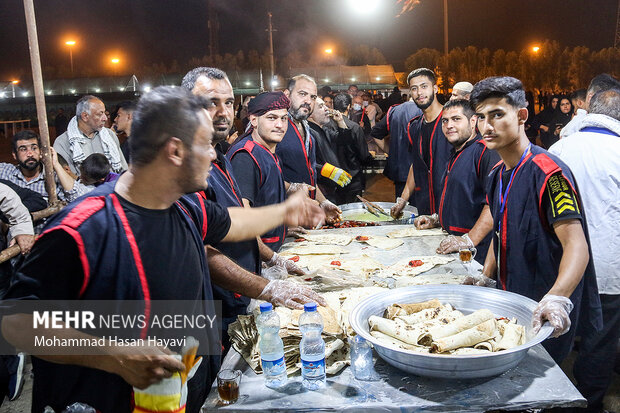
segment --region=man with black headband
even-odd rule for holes
[[[444,135],[441,126],[442,105],[437,101],[436,94],[438,90],[435,73],[431,69],[419,68],[411,72],[408,77],[412,98],[423,114],[414,118],[409,122],[408,131],[409,148],[411,153],[411,165],[404,189],[396,204],[392,209],[392,215],[397,217],[401,212],[412,195],[419,214],[436,214],[438,211],[441,193],[441,179],[450,155],[451,146]]]
[[[248,112],[251,125],[249,132],[236,143],[232,145],[227,155],[237,175],[243,201],[246,206],[263,206],[283,202],[286,197],[286,191],[282,174],[282,167],[276,152],[276,147],[282,140],[288,128],[288,111],[290,104],[288,97],[282,92],[263,92],[250,101],[248,107]],[[262,235],[261,239],[268,246],[276,252],[283,244],[286,234],[286,227],[282,225]]]
[[[533,314],[534,333],[538,332],[543,322],[547,321],[554,327],[553,338],[542,343],[556,363],[561,363],[570,351],[579,321],[579,329],[583,331],[595,331],[600,329],[602,324],[601,308],[582,204],[572,173],[563,162],[540,147],[531,145],[525,133],[525,125],[528,115],[525,93],[521,81],[511,77],[492,77],[477,82],[470,97],[478,119],[478,127],[489,149],[496,150],[503,160],[492,170],[488,180],[487,199],[494,220],[491,247],[487,255],[482,274],[476,277],[479,284],[486,284],[484,277],[497,278],[498,288],[524,295],[539,302]]]

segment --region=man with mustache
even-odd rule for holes
[[[17,165],[6,163],[0,163],[0,178],[8,181],[20,187],[29,189],[40,194],[47,199],[48,195],[45,185],[45,175],[43,169],[43,165],[41,161],[40,138],[37,134],[29,130],[24,130],[15,134],[12,139],[12,152],[13,158],[17,161]],[[58,191],[59,198],[64,199],[60,191]]]
[[[340,209],[326,198],[316,186],[316,151],[314,139],[310,132],[309,125],[307,121],[314,109],[317,92],[316,83],[312,77],[302,74],[291,78],[284,93],[290,100],[289,116],[287,128],[284,129],[285,134],[281,142],[277,145],[276,152],[281,162],[282,173],[287,189],[290,189],[290,184],[299,183],[311,186],[309,193],[310,197],[318,201],[325,213],[328,222],[333,222],[340,214]],[[331,179],[339,172],[335,169],[322,168],[320,174]]]
[[[442,131],[441,123],[442,105],[436,100],[436,94],[438,90],[435,73],[431,70],[426,68],[418,68],[411,72],[407,79],[414,102],[423,113],[410,121],[408,127],[409,148],[411,153],[411,165],[405,186],[401,195],[391,212],[393,216],[397,217],[405,207],[410,196],[412,195],[419,214],[429,215],[438,213],[441,190],[441,179],[450,156],[451,146]]]
[[[117,136],[109,129],[105,127],[108,117],[106,113],[104,103],[97,97],[90,95],[85,95],[76,104],[76,116],[70,120],[67,131],[56,139],[53,146],[57,153],[66,160],[74,174],[79,174],[79,164],[88,156],[93,153],[103,153],[111,164],[113,172],[119,173],[127,169],[127,164],[121,150]]]

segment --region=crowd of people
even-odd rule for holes
[[[397,87],[387,98],[351,86],[345,93],[317,87],[315,79],[303,74],[292,77],[283,91],[261,93],[236,107],[233,89],[226,73],[216,68],[197,67],[186,74],[179,87],[158,87],[136,102],[124,102],[117,109],[111,126],[103,100],[93,95],[83,96],[51,152],[58,197],[71,203],[41,226],[34,227],[27,214],[47,199],[39,135],[27,130],[14,135],[12,149],[16,164],[0,164],[2,212],[8,219],[10,241],[19,245],[24,256],[1,274],[4,299],[77,300],[221,300],[223,325],[211,337],[226,351],[230,345],[226,327],[245,312],[251,297],[296,309],[311,301],[326,304],[318,294],[291,281],[261,277],[266,268],[276,267],[287,273],[303,275],[303,270],[277,253],[285,237],[340,218],[340,205],[356,201],[365,189],[364,166],[373,160],[369,145],[388,154],[384,173],[395,185],[395,204],[390,213],[398,219],[408,203],[420,213],[413,224],[419,228],[442,227],[448,234],[436,251],[442,255],[477,246],[479,270],[468,277],[468,283],[520,293],[538,302],[533,321],[536,330],[547,320],[554,328],[553,338],[542,344],[557,363],[564,361],[578,335],[582,338],[574,370],[579,390],[587,397],[590,411],[599,411],[612,376],[620,330],[620,275],[614,248],[620,241],[620,186],[620,82],[607,74],[595,77],[586,90],[555,98],[532,120],[522,82],[512,77],[491,77],[472,84],[466,81],[456,83],[446,104],[440,102],[435,72],[421,67],[407,76],[411,99],[403,99]],[[141,357],[110,344],[98,357],[74,355],[32,356],[34,372],[33,411],[42,411],[47,404],[57,411],[78,400],[104,412],[130,412],[133,387],[144,388],[185,367],[167,352],[149,347]],[[186,411],[199,411],[219,367],[219,356],[207,355],[189,384]],[[5,340],[28,352],[35,332],[25,314],[11,314],[1,320]],[[6,376],[11,377],[10,398],[18,394],[23,355],[5,358]],[[61,335],[74,338],[86,334],[66,328]],[[33,246],[33,235],[37,228],[41,235]],[[116,133],[127,136],[122,145]]]

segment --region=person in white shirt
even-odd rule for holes
[[[112,165],[112,171],[118,173],[127,170],[127,163],[121,151],[118,138],[112,130],[105,127],[108,117],[105,112],[105,104],[98,98],[91,95],[85,95],[76,104],[76,115],[69,122],[67,131],[58,137],[54,142],[53,146],[57,153],[66,160],[73,173],[79,175],[79,165],[92,153],[103,153]]]
[[[560,131],[560,139],[567,137],[581,129],[581,123],[584,119],[584,115],[589,111],[589,103],[594,94],[600,91],[604,91],[613,88],[620,88],[620,82],[616,79],[608,74],[599,74],[593,78],[588,87],[585,99],[585,107],[581,111],[577,110],[577,115]]]
[[[612,379],[617,345],[620,335],[620,248],[620,88],[614,88],[609,90],[596,92],[589,102],[589,113],[582,120],[579,131],[555,143],[548,151],[556,155],[569,166],[572,171],[582,195],[583,206],[586,216],[603,315],[603,330],[598,332],[583,331],[579,355],[575,361],[574,370],[578,390],[588,399],[588,411],[603,411],[603,399]]]

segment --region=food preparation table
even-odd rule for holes
[[[374,366],[380,377],[379,381],[369,382],[356,380],[348,367],[335,376],[328,376],[326,386],[315,393],[302,388],[300,374],[289,376],[289,383],[282,389],[277,391],[264,387],[264,376],[255,374],[240,355],[232,349],[224,359],[222,368],[242,370],[239,402],[228,406],[218,406],[217,388],[215,383],[203,408],[204,412],[219,411],[226,412],[341,411],[360,412],[409,412],[430,411],[453,412],[482,412],[490,410],[516,410],[561,407],[585,407],[587,402],[540,344],[530,349],[524,360],[516,367],[499,376],[483,379],[459,380],[446,380],[418,377],[393,368],[378,357]]]
[[[400,412],[438,411],[481,412],[491,410],[516,410],[559,407],[586,406],[585,400],[540,344],[530,349],[524,360],[516,367],[499,376],[483,379],[461,380],[445,380],[420,377],[403,372],[390,366],[374,354],[376,360],[375,367],[380,379],[373,382],[357,381],[348,366],[335,376],[328,376],[325,388],[313,393],[302,388],[300,373],[289,377],[288,385],[277,391],[265,387],[263,376],[255,374],[239,353],[232,348],[223,361],[222,368],[242,370],[239,401],[229,406],[218,406],[217,386],[215,382],[202,411],[249,412],[303,411]],[[389,251],[381,250],[354,242],[345,247],[353,256],[365,253],[385,265],[390,265],[407,255],[433,255],[443,236],[423,236],[403,239],[404,245]],[[323,230],[317,233],[334,233],[357,235],[384,235],[388,232],[408,227],[404,225],[384,225],[386,226]],[[436,267],[424,274],[466,273],[464,267],[456,260],[448,264]],[[384,286],[394,288],[393,281],[387,280]]]

